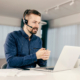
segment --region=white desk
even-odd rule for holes
[[[80,67],[79,68],[76,68],[71,70],[67,70],[67,71],[54,72],[52,73],[52,72],[42,72],[42,73],[44,73],[45,75],[38,75],[38,76],[26,76],[26,77],[17,77],[16,75],[15,77],[0,77],[0,80],[80,80]],[[34,73],[35,71],[33,71]],[[30,72],[30,71],[29,72]],[[32,72],[32,71],[31,71]],[[38,71],[39,72],[39,71]],[[41,71],[40,72],[41,72]]]

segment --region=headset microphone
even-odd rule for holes
[[[28,25],[26,26],[29,26],[31,28],[33,27]]]

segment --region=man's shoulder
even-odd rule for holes
[[[8,36],[17,37],[15,36],[20,36],[21,34],[20,30],[16,31],[14,31],[9,33]]]
[[[17,35],[18,35],[22,32],[19,30],[17,31],[10,32],[12,33],[10,34]]]

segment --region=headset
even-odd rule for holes
[[[28,25],[28,21],[29,20],[25,19],[26,14],[29,14],[27,13],[31,10],[29,8],[26,12],[26,13],[24,16],[23,23],[25,24],[31,28],[33,28],[33,27]]]

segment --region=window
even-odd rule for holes
[[[8,34],[9,33],[16,30],[20,30],[20,27],[7,26],[1,25],[0,26],[0,58],[5,58],[4,48],[4,44],[7,36]]]
[[[71,26],[66,26],[58,28],[49,29],[48,32],[47,45],[47,50],[48,48],[51,52],[50,57],[47,63],[47,66],[55,66],[56,63],[62,50],[65,45],[76,46],[80,46],[80,25],[73,25]]]

